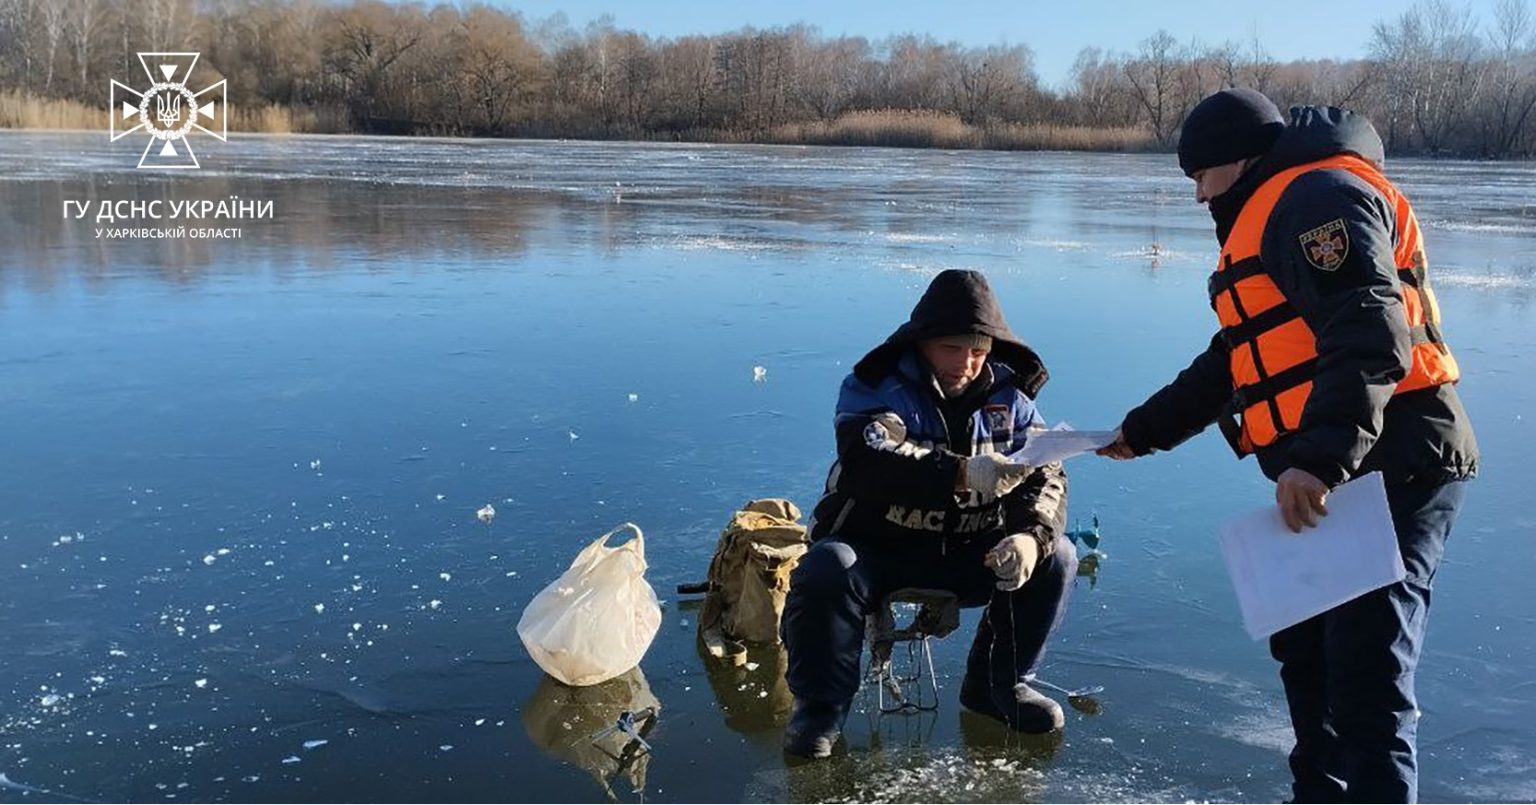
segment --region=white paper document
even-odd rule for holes
[[[1221,549],[1238,598],[1246,630],[1253,639],[1259,640],[1373,590],[1405,579],[1406,572],[1399,551],[1381,473],[1372,473],[1335,488],[1327,497],[1328,516],[1320,518],[1319,525],[1296,534],[1287,529],[1276,505],[1227,521],[1220,528]]]
[[[1060,461],[1107,446],[1115,441],[1116,431],[1078,431],[1060,424],[1056,429],[1031,431],[1027,436],[1024,446],[1006,457],[1011,461],[1036,467]]]

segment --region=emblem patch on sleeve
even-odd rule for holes
[[[863,432],[864,438],[868,446],[875,449],[885,449],[891,440],[889,431],[880,421],[871,421],[865,428]]]
[[[1013,413],[1010,407],[1006,405],[987,405],[984,409],[989,429],[994,435],[1001,431],[1010,431],[1012,426]]]
[[[1348,233],[1343,219],[1339,218],[1301,234],[1299,240],[1305,256],[1309,263],[1318,269],[1331,272],[1337,270],[1347,257],[1349,249]]]

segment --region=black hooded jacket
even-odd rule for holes
[[[1033,403],[1048,375],[1038,355],[1012,333],[984,276],[974,271],[946,270],[935,278],[905,324],[858,362],[841,387],[834,424],[838,456],[828,476],[825,493],[815,507],[810,528],[813,540],[838,535],[868,539],[970,541],[979,537],[995,541],[1003,534],[1030,533],[1046,555],[1065,527],[1067,480],[1060,463],[1036,468],[1010,493],[999,498],[955,491],[960,461],[981,452],[1008,453],[1022,446],[1029,428],[1043,425]],[[993,346],[981,374],[963,394],[946,399],[918,351],[923,340],[952,335],[987,335]]]
[[[1388,483],[1469,478],[1476,474],[1479,447],[1453,384],[1394,395],[1395,386],[1411,368],[1411,342],[1393,255],[1396,224],[1394,211],[1372,186],[1345,170],[1316,170],[1295,178],[1278,200],[1266,226],[1259,257],[1265,269],[1316,335],[1319,368],[1298,429],[1257,452],[1262,471],[1272,479],[1295,466],[1333,486],[1371,471],[1382,471]],[[1244,204],[1264,181],[1289,168],[1347,152],[1381,165],[1385,154],[1379,137],[1367,119],[1333,107],[1292,108],[1290,124],[1274,145],[1232,188],[1209,203],[1219,239],[1224,242]],[[1177,378],[1127,415],[1122,426],[1125,441],[1139,455],[1172,448],[1214,423],[1233,396],[1228,350],[1219,333]],[[1351,246],[1343,264],[1331,272],[1314,269],[1303,254],[1299,235],[1336,219],[1344,220]]]

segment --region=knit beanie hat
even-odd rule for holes
[[[1260,92],[1246,88],[1228,88],[1208,96],[1196,105],[1186,117],[1181,130],[1178,146],[1179,165],[1190,177],[1197,171],[1258,156],[1268,151],[1285,127],[1284,119],[1275,104]]]

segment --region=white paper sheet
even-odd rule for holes
[[[1056,429],[1031,431],[1027,436],[1024,446],[1006,457],[1011,461],[1032,466],[1041,466],[1070,458],[1105,447],[1115,441],[1116,435],[1115,431],[1078,431],[1064,425],[1058,425]]]
[[[1220,529],[1221,547],[1239,602],[1246,630],[1253,639],[1259,640],[1373,590],[1406,578],[1380,473],[1372,473],[1335,488],[1327,498],[1328,513],[1317,526],[1293,534],[1285,525],[1276,505],[1225,522]]]

